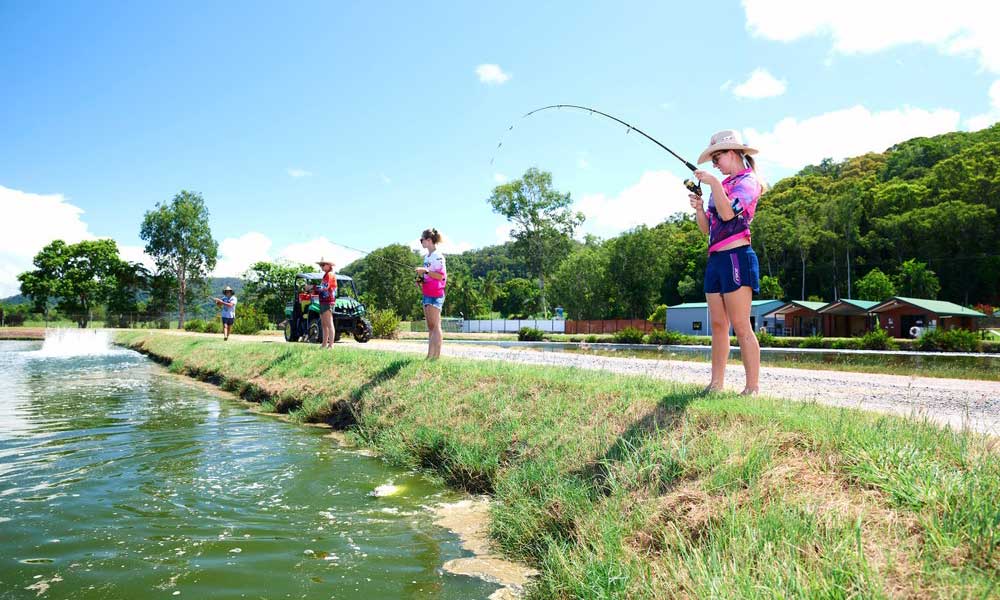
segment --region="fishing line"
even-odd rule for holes
[[[384,261],[390,265],[403,268],[409,271],[414,269],[415,265],[403,263],[381,255],[376,255],[372,256],[372,251],[366,251],[336,242],[330,242],[343,248],[357,252],[364,256]]]
[[[693,172],[697,170],[696,166],[679,155],[664,144],[644,131],[623,120],[594,108],[579,105],[567,104],[557,104],[537,108],[523,115],[520,119],[525,119],[537,113],[548,110],[565,108],[584,111],[594,115],[602,116],[626,127],[626,135],[632,131],[635,131],[664,150],[683,163],[687,168]],[[698,196],[702,196],[701,184],[690,179],[685,179],[684,184],[687,189]],[[498,143],[490,162],[491,167],[493,165],[497,154],[503,146],[504,139],[514,128],[516,124],[511,124]]]

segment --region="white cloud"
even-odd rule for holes
[[[504,174],[500,173],[493,173],[493,180],[498,184],[502,184],[507,182],[509,177]]]
[[[988,112],[969,118],[966,122],[967,128],[972,131],[983,129],[992,125],[1000,120],[1000,79],[993,83],[989,89],[990,109]]]
[[[497,244],[503,244],[512,240],[512,238],[510,234],[512,227],[510,224],[504,224],[499,226],[495,229],[496,241]]]
[[[789,42],[810,36],[829,35],[832,39],[832,50],[845,55],[872,53],[907,44],[929,45],[948,55],[974,55],[984,70],[1000,74],[1000,36],[995,35],[995,24],[1000,18],[1000,3],[992,0],[953,0],[949,2],[913,2],[909,0],[842,0],[836,3],[826,3],[820,10],[815,3],[798,0],[743,0],[747,27],[754,36],[776,41]]]
[[[145,253],[143,246],[137,246],[118,244],[119,254],[122,259],[134,263],[139,262],[151,271],[155,270],[155,264],[152,257]]]
[[[342,247],[328,240],[324,235],[315,239],[288,245],[280,251],[278,257],[291,262],[313,265],[321,258],[333,261],[337,268],[345,267],[353,261],[361,257],[362,253]]]
[[[750,128],[743,131],[747,143],[759,149],[762,163],[775,165],[785,169],[797,169],[809,164],[815,164],[828,157],[838,160],[872,151],[881,152],[893,144],[915,137],[935,135],[956,130],[961,117],[957,111],[945,109],[926,110],[913,107],[875,112],[859,105],[849,108],[830,112],[800,120],[790,116],[778,122],[772,130],[763,132]]]
[[[750,75],[747,80],[732,87],[732,92],[735,96],[743,98],[758,99],[779,96],[785,93],[787,86],[786,81],[777,79],[769,72],[765,69],[761,68],[757,68]]]
[[[260,261],[270,261],[270,249],[273,243],[266,235],[256,232],[249,232],[239,237],[223,239],[219,245],[219,257],[212,275],[217,276],[239,277],[254,263]]]
[[[313,175],[313,173],[309,171],[299,168],[287,168],[286,171],[288,175],[294,178],[308,177]]]
[[[7,188],[0,185],[0,212],[8,225],[0,236],[0,297],[5,297],[19,293],[18,274],[32,268],[32,259],[36,253],[53,240],[60,239],[70,243],[96,238],[82,219],[83,209],[68,202],[62,194],[38,194]],[[13,226],[9,224],[29,224],[20,226]]]
[[[503,71],[499,65],[495,64],[481,64],[476,67],[475,72],[478,77],[480,82],[492,85],[500,85],[511,79],[511,75]]]
[[[686,189],[681,178],[667,171],[645,171],[638,182],[626,188],[614,197],[598,194],[583,195],[575,204],[574,208],[583,212],[586,216],[582,233],[593,233],[605,238],[642,224],[653,226],[660,223],[674,213],[691,211]]]

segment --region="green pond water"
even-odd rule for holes
[[[171,374],[136,353],[91,342],[55,344],[49,340],[43,351],[41,342],[0,342],[0,598],[300,598],[375,599],[422,598],[459,599],[485,598],[498,587],[480,580],[447,574],[440,568],[445,561],[467,555],[454,535],[434,524],[430,507],[458,497],[419,474],[392,468],[376,459],[337,447],[324,430],[298,426],[251,412],[232,398]]]

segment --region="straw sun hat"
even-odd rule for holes
[[[317,265],[321,266],[325,264],[326,264],[333,266],[336,264],[329,260],[326,260],[323,256],[318,262],[317,260]]]
[[[758,154],[758,150],[743,144],[740,134],[734,130],[723,130],[716,133],[711,137],[709,145],[700,155],[697,162],[700,164],[709,161],[713,153],[724,150],[738,150],[748,155]]]

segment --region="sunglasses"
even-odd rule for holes
[[[711,155],[711,160],[713,164],[717,164],[721,156],[725,155],[725,154],[730,151],[727,150],[723,151],[719,151]]]

